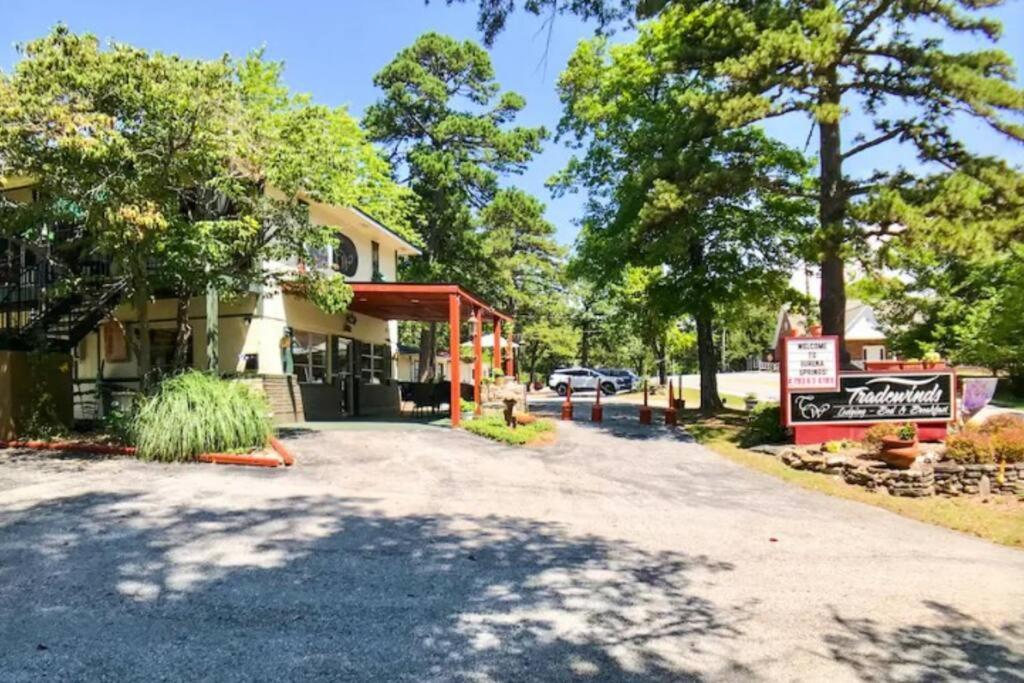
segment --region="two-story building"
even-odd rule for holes
[[[417,247],[370,216],[355,208],[308,202],[312,221],[336,228],[338,243],[315,255],[312,263],[269,264],[276,268],[331,268],[343,274],[353,290],[353,300],[345,313],[330,315],[311,303],[298,288],[280,287],[260,289],[241,297],[221,300],[216,307],[215,345],[220,373],[258,386],[266,392],[277,423],[398,413],[400,409],[397,362],[397,320],[445,322],[453,326],[452,348],[457,356],[463,323],[472,322],[475,337],[482,338],[485,319],[494,326],[494,334],[501,339],[501,324],[512,319],[454,283],[397,283],[399,260],[421,253]],[[77,419],[97,418],[105,408],[100,396],[134,391],[140,385],[137,337],[140,333],[139,312],[123,300],[77,334],[62,335],[72,356],[71,370]],[[26,264],[26,251],[12,241],[4,243],[5,257],[12,267],[0,275],[0,315],[9,301],[31,302],[44,296],[28,285],[42,280],[33,258]],[[152,368],[172,367],[176,326],[176,300],[158,298],[148,306],[150,362]],[[189,366],[208,369],[207,347],[210,339],[205,296],[190,301],[189,320],[193,330],[189,352]],[[57,307],[53,303],[4,322],[0,316],[0,350],[21,351],[26,337],[13,334]],[[450,373],[452,422],[458,424],[458,395],[465,392],[461,384],[479,384],[481,364],[478,360],[470,378],[457,371]],[[30,187],[7,187],[8,196],[30,202]],[[494,359],[495,368],[502,361],[500,352]]]

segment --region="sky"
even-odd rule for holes
[[[451,7],[438,0],[426,5],[420,0],[321,0],[317,2],[268,2],[261,0],[180,0],[155,2],[142,0],[0,0],[0,70],[9,71],[19,58],[14,45],[45,35],[59,21],[77,32],[91,32],[102,38],[193,58],[217,58],[226,53],[237,57],[262,46],[268,58],[286,62],[285,81],[294,91],[309,92],[318,103],[347,106],[356,117],[380,95],[372,83],[373,75],[423,32],[438,31],[460,39],[480,40],[476,25],[476,1]],[[527,105],[516,121],[524,125],[543,125],[553,132],[562,111],[554,84],[578,40],[592,36],[593,28],[571,16],[557,16],[550,38],[540,18],[520,12],[514,15],[490,52],[500,86],[524,95]],[[551,139],[524,175],[506,181],[537,195],[548,205],[547,217],[557,228],[559,241],[569,246],[578,232],[574,221],[581,216],[583,198],[577,194],[553,199],[543,183],[564,166],[571,152]],[[1016,0],[994,14],[1005,23],[1001,48],[1009,52],[1018,65],[1024,66],[1024,2]],[[976,123],[964,122],[957,130],[976,151],[1006,156],[1020,164],[1022,153]],[[782,118],[769,123],[768,132],[803,149],[809,130],[806,121]],[[912,154],[894,145],[881,146],[871,163],[913,165]],[[863,127],[863,119],[854,114],[843,131],[846,138]],[[970,48],[972,41],[957,39],[956,48]],[[807,152],[814,153],[813,138]]]

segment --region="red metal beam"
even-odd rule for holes
[[[454,291],[448,294],[449,310],[450,342],[450,412],[451,426],[455,428],[459,427],[461,422],[461,375],[460,340],[461,306],[459,294]]]
[[[477,307],[474,312],[474,397],[475,407],[474,411],[476,415],[482,414],[481,400],[482,358],[483,310]]]
[[[507,352],[505,362],[505,374],[508,378],[514,376],[514,350],[511,330],[507,336]]]
[[[499,370],[502,366],[501,360],[502,356],[502,324],[500,318],[494,318],[494,325],[492,355],[492,366],[494,370]]]

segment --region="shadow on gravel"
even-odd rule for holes
[[[214,500],[198,509],[165,503],[159,491],[142,495],[94,494],[58,499],[16,512],[0,511],[0,671],[12,679],[291,679],[410,680],[441,679],[654,681],[698,678],[688,664],[690,654],[724,649],[716,646],[740,635],[751,605],[718,606],[693,593],[691,584],[729,580],[732,564],[676,552],[649,553],[622,542],[570,534],[557,525],[516,518],[426,516],[386,517],[367,510],[372,501],[326,497],[271,498],[261,509],[224,509]],[[727,671],[750,679],[755,673],[726,661]]]
[[[914,624],[891,630],[880,626],[873,620],[832,615],[838,629],[824,638],[833,659],[846,665],[861,679],[867,681],[914,680],[933,681],[962,681],[989,682],[1024,681],[1024,654],[1010,650],[1003,638],[1024,638],[1024,620],[1001,627],[1002,634],[949,605],[930,601],[924,604],[934,612],[938,623]]]

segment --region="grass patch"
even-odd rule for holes
[[[530,424],[517,426],[514,430],[505,424],[503,414],[492,414],[479,417],[462,423],[465,430],[474,434],[510,445],[525,445],[551,439],[556,425],[552,420],[541,418]]]
[[[738,444],[747,416],[745,412],[726,410],[712,417],[703,417],[696,411],[686,410],[680,417],[687,430],[695,439],[733,462],[810,490],[879,507],[916,520],[971,534],[1003,545],[1024,548],[1024,504],[1008,496],[991,496],[986,503],[975,497],[946,498],[938,496],[914,499],[892,496],[884,492],[871,492],[858,486],[849,485],[834,477],[805,471],[794,470],[776,458],[741,448]]]
[[[241,452],[266,446],[272,432],[265,398],[245,385],[220,379],[200,372],[188,372],[162,382],[157,392],[142,405],[133,421],[132,432],[139,457],[146,460],[171,461],[191,461],[202,453]]]

